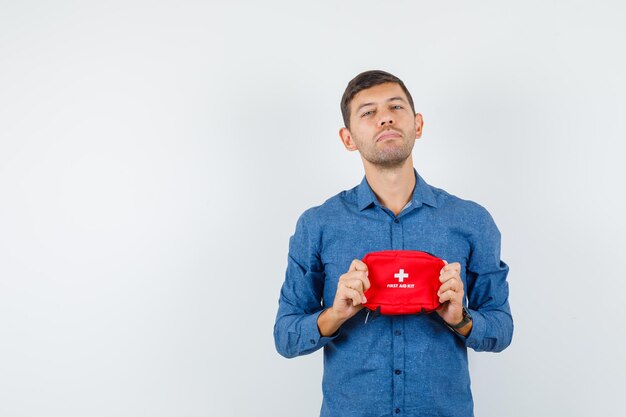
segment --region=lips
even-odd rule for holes
[[[395,131],[391,130],[387,130],[379,135],[376,140],[376,142],[388,139],[396,138],[400,138],[401,134]]]

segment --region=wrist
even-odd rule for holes
[[[320,335],[324,337],[328,337],[336,333],[345,320],[340,317],[335,310],[331,306],[322,312],[318,317],[317,325]]]
[[[464,327],[472,321],[472,317],[469,311],[463,306],[462,311],[462,316],[460,320],[459,320],[455,323],[448,323],[452,328],[456,330]]]
[[[462,316],[460,320],[458,320],[454,323],[447,323],[450,329],[464,336],[468,336],[472,328],[473,322],[472,316],[468,310],[463,306],[462,312]]]
[[[471,320],[469,323],[462,327],[457,329],[450,327],[453,331],[465,337],[468,337],[473,327],[473,323]]]

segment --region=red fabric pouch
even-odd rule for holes
[[[442,260],[426,252],[410,250],[388,250],[368,253],[362,260],[368,267],[368,276],[371,286],[365,293],[367,300],[364,307],[385,315],[395,315],[429,313],[440,307],[439,299],[437,293],[441,285],[439,280],[440,270],[446,265]]]

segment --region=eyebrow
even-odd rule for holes
[[[386,100],[386,102],[397,101],[401,101],[407,103],[405,99],[399,96],[395,96],[397,97],[392,97]],[[363,103],[354,111],[358,113],[362,108],[367,106],[377,104],[373,102],[369,102],[367,103]]]

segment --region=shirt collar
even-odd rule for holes
[[[417,172],[414,167],[414,173],[416,180],[416,182],[410,202],[414,208],[426,204],[433,207],[438,207],[436,199],[430,187]],[[357,196],[358,207],[360,211],[370,206],[372,203],[381,207],[381,205],[368,183],[365,175],[358,187]]]

